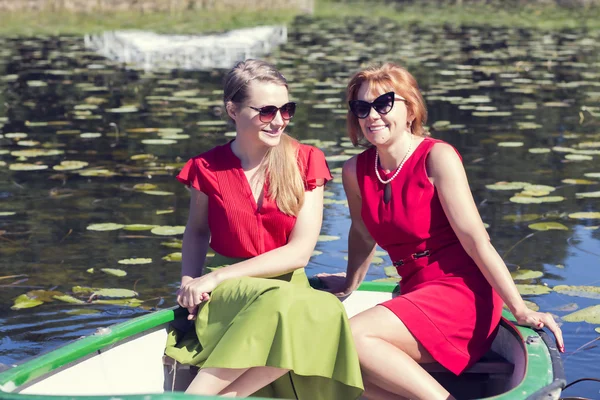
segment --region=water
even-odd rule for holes
[[[173,177],[185,160],[211,147],[230,140],[231,125],[198,125],[198,121],[222,121],[219,92],[223,72],[158,71],[151,73],[113,63],[85,50],[81,37],[38,37],[27,39],[0,39],[0,148],[0,212],[15,212],[0,216],[0,363],[14,364],[107,325],[175,304],[174,295],[179,279],[179,264],[162,258],[180,250],[161,245],[174,239],[144,231],[90,231],[85,228],[94,223],[145,224],[182,227],[187,217],[188,192]],[[292,83],[291,96],[300,103],[290,133],[300,139],[318,140],[328,157],[346,152],[343,91],[349,75],[367,61],[397,61],[407,66],[420,82],[427,102],[433,136],[450,142],[461,152],[478,207],[493,242],[512,270],[519,268],[544,272],[542,277],[521,283],[600,286],[598,220],[569,219],[569,213],[598,210],[598,198],[579,198],[576,193],[599,191],[598,178],[584,175],[600,171],[597,151],[600,143],[600,106],[598,32],[541,33],[527,30],[405,27],[386,21],[349,20],[345,23],[303,18],[289,28],[289,42],[271,56]],[[96,304],[74,305],[56,301],[21,310],[10,310],[16,297],[35,289],[51,289],[68,293],[76,286],[134,289],[144,301],[141,307]],[[562,322],[567,351],[563,357],[568,381],[587,376],[600,377],[596,325],[580,322]],[[322,234],[341,237],[337,240],[318,243],[307,273],[344,271],[349,215],[344,203],[326,205]],[[519,181],[553,186],[552,196],[564,196],[563,202],[520,205],[509,200],[517,191],[492,191],[485,186],[500,181]],[[598,303],[598,298],[568,296],[554,291],[545,295],[525,297],[558,317]],[[67,159],[89,162],[85,169],[106,169],[105,176],[80,176],[79,171],[56,171],[52,168]],[[336,179],[327,186],[333,200],[344,200],[338,161],[329,161]],[[597,383],[580,383],[565,393],[572,396],[600,397]],[[175,142],[168,145],[146,144],[142,140],[160,138],[160,132],[138,128],[182,128],[182,132],[161,131]],[[61,150],[61,155],[22,158],[11,155],[14,150]],[[557,146],[589,151],[590,160],[569,160]],[[527,225],[537,222],[560,222],[567,230],[534,231]],[[49,166],[46,170],[12,171],[10,164],[35,163]],[[372,266],[366,279],[384,278],[383,267],[392,263],[384,256],[384,263]],[[149,182],[168,195],[146,194],[133,186]],[[148,265],[122,265],[117,261],[134,257],[153,259]],[[100,268],[117,268],[127,271],[126,277],[106,275]],[[501,147],[501,142],[523,142],[521,147]],[[555,149],[543,154],[530,153],[531,148]],[[589,184],[574,184],[564,179],[587,179]],[[131,157],[150,153],[145,159]]]

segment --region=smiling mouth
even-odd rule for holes
[[[386,126],[388,125],[379,125],[377,126],[372,126],[368,128],[370,132],[377,132],[382,130],[388,127]]]
[[[282,132],[282,130],[273,131],[263,130],[261,130],[265,133],[270,136],[276,136],[281,134]]]

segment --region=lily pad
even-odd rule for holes
[[[88,162],[72,160],[73,161],[63,161],[58,165],[53,166],[53,169],[59,171],[64,171],[75,170],[83,168],[87,166],[88,166]]]
[[[150,230],[156,227],[157,227],[157,225],[137,224],[131,224],[127,225],[124,225],[123,229],[129,231],[141,231]]]
[[[86,304],[86,302],[69,295],[63,295],[65,294],[61,295],[53,296],[54,299],[64,302],[72,304]]]
[[[27,294],[23,294],[14,299],[14,303],[11,309],[16,310],[35,307],[44,303],[44,302],[36,298],[30,298]]]
[[[180,249],[182,248],[182,241],[180,240],[173,240],[175,241],[165,242],[161,242],[161,245],[169,248]]]
[[[132,290],[127,289],[115,288],[103,288],[101,289],[95,290],[92,294],[99,297],[114,298],[128,298],[135,297],[139,294]]]
[[[514,280],[527,280],[536,279],[541,277],[544,275],[543,272],[539,271],[525,269],[521,269],[510,273],[512,274],[510,275],[512,276]]]
[[[0,217],[9,216],[17,215],[16,214],[16,212],[0,212]]]
[[[600,178],[600,172],[592,172],[590,173],[585,173],[584,175],[585,177],[594,178]]]
[[[531,224],[528,227],[531,229],[539,231],[556,230],[568,230],[569,228],[562,224],[557,222],[541,222],[537,223]]]
[[[102,268],[101,271],[109,275],[120,277],[126,276],[127,274],[127,272],[123,270],[119,269],[107,268]]]
[[[600,219],[600,212],[577,212],[575,213],[568,214],[569,218],[576,219]]]
[[[174,193],[172,192],[163,191],[151,190],[144,190],[143,193],[151,195],[160,196],[165,196],[174,195]]]
[[[498,145],[500,147],[521,147],[525,144],[522,142],[499,142]]]
[[[123,259],[118,261],[119,264],[130,265],[135,265],[148,264],[152,263],[152,259],[150,258],[131,258],[127,259]]]
[[[547,148],[531,148],[527,151],[533,154],[546,154],[551,152],[551,149]]]
[[[397,271],[396,267],[392,266],[387,266],[383,268],[385,275],[389,277],[399,278],[400,276]]]
[[[600,287],[594,286],[578,286],[562,285],[558,285],[553,288],[554,291],[565,295],[572,296],[588,298],[600,299]]]
[[[175,262],[180,262],[182,259],[182,253],[180,252],[173,252],[175,253],[171,253],[164,257],[162,259],[166,261]]]
[[[564,179],[560,182],[571,185],[587,185],[596,184],[599,182],[583,179],[571,179],[567,178],[569,179]]]
[[[326,242],[338,240],[341,238],[339,236],[327,235],[319,235],[318,240],[318,242]]]
[[[541,285],[516,284],[516,286],[518,290],[521,295],[541,295],[550,293],[553,290],[548,287],[543,285]]]
[[[9,165],[9,169],[15,171],[31,171],[44,170],[48,168],[48,166],[47,165],[43,165],[24,163],[15,163]]]
[[[122,229],[125,225],[121,224],[113,223],[97,223],[99,224],[94,224],[90,225],[86,228],[87,230],[96,231],[110,231]]]
[[[494,184],[484,186],[488,189],[493,190],[519,190],[531,185],[530,183],[524,182],[497,182]]]
[[[93,304],[116,305],[126,306],[131,307],[138,307],[142,305],[143,301],[139,299],[135,298],[123,298],[125,299],[121,299],[105,300],[106,299],[97,300],[90,302]]]
[[[592,324],[600,324],[600,305],[596,305],[594,306],[588,307],[562,317],[563,320],[569,322],[586,322]]]
[[[152,229],[151,232],[152,233],[157,235],[170,236],[183,234],[185,230],[185,226],[159,226]]]
[[[577,193],[575,194],[577,198],[600,198],[600,191],[595,191],[597,192],[589,192]]]
[[[168,145],[177,143],[177,141],[172,139],[146,139],[141,141],[143,144],[154,145]]]

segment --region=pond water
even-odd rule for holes
[[[173,307],[180,269],[177,256],[180,233],[149,230],[157,226],[182,227],[187,219],[188,192],[173,178],[183,161],[230,138],[232,127],[223,123],[220,95],[222,71],[196,72],[170,71],[147,72],[118,65],[87,51],[79,37],[0,38],[0,363],[14,364],[108,325],[161,308]],[[525,290],[553,289],[524,297],[560,319],[566,342],[564,361],[568,381],[587,376],[599,377],[600,311],[592,309],[585,322],[569,322],[569,314],[598,304],[600,293],[598,193],[600,189],[600,32],[576,32],[544,33],[519,29],[431,28],[406,27],[387,21],[349,20],[345,23],[300,18],[289,28],[289,42],[271,56],[292,84],[291,96],[299,102],[297,116],[289,130],[293,136],[323,148],[336,178],[329,186],[322,235],[307,273],[344,271],[349,218],[338,168],[353,151],[345,137],[344,87],[350,73],[370,61],[395,61],[406,65],[420,82],[429,110],[429,123],[433,136],[450,142],[461,152],[477,204],[495,246],[512,270],[526,273],[515,277]],[[74,305],[37,292],[37,298],[45,303],[29,308],[11,309],[17,299],[36,298],[35,290],[52,290],[84,299],[88,296],[79,287],[135,289],[141,302]],[[600,397],[599,384],[582,382],[566,392],[573,396]],[[370,269],[367,280],[383,279],[390,260],[386,255]],[[114,230],[89,230],[90,225],[107,223],[133,225]],[[523,182],[506,191],[507,186],[488,186],[498,182]],[[132,258],[137,264],[118,263]]]

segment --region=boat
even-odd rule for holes
[[[179,364],[163,355],[169,324],[184,323],[188,312],[180,307],[158,311],[98,330],[93,334],[70,343],[0,372],[0,398],[6,400],[182,400],[191,398],[182,392],[193,378],[196,368]],[[558,399],[565,383],[563,366],[555,344],[544,331],[516,325],[514,317],[505,309],[498,334],[489,352],[479,361],[458,377],[438,364],[428,364],[424,367],[458,399],[526,400]],[[342,300],[349,317],[399,294],[399,286],[392,282],[364,282],[358,289]],[[213,396],[195,396],[194,398],[205,400],[218,400]]]

